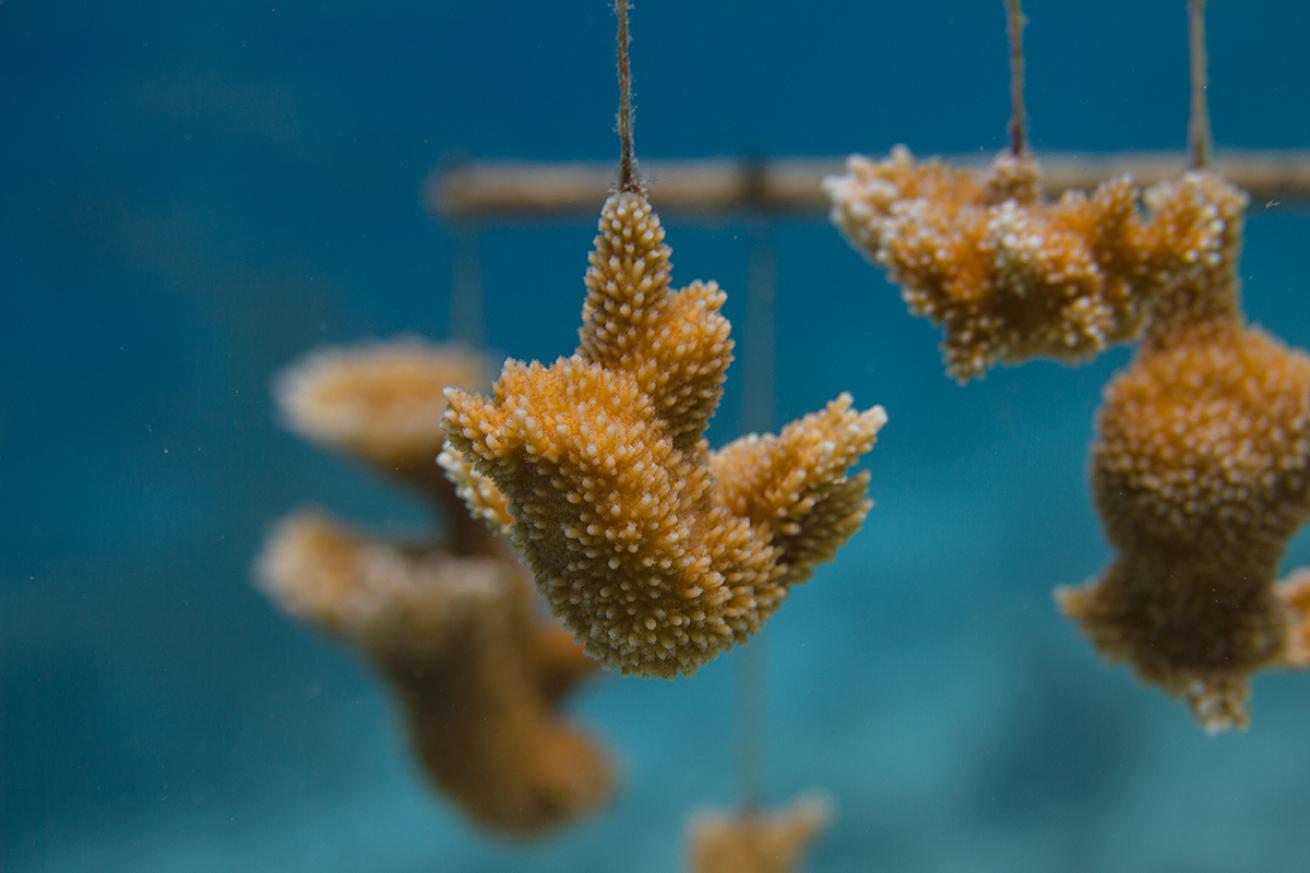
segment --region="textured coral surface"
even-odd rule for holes
[[[1069,193],[1053,203],[1040,200],[1035,162],[1002,154],[984,177],[932,161],[917,163],[901,148],[881,163],[852,157],[847,176],[828,180],[833,221],[898,283],[911,310],[944,325],[947,369],[962,381],[997,363],[1044,357],[1073,361],[1093,355],[1112,343],[1141,337],[1138,355],[1106,388],[1092,460],[1092,489],[1117,559],[1098,582],[1059,593],[1060,603],[1108,658],[1130,662],[1142,678],[1188,700],[1199,722],[1214,731],[1247,723],[1248,676],[1264,666],[1304,664],[1305,595],[1287,596],[1274,583],[1286,542],[1310,513],[1310,358],[1244,323],[1236,273],[1246,196],[1211,173],[1194,172],[1146,191],[1144,217],[1128,179],[1108,182],[1089,197]]]
[[[847,175],[826,180],[832,220],[858,249],[887,269],[912,312],[944,325],[943,352],[949,374],[962,381],[978,376],[995,363],[1017,363],[1037,356],[1078,362],[1134,335],[1143,313],[1132,288],[1145,269],[1141,224],[1136,213],[1136,192],[1127,178],[1107,182],[1089,197],[1072,191],[1051,203],[1040,198],[1038,164],[1030,157],[999,156],[986,173],[948,167],[934,160],[915,162],[905,148],[898,148],[881,163],[857,156],[850,158]]]
[[[440,475],[433,461],[444,437],[439,420],[445,409],[444,388],[451,385],[477,387],[486,383],[484,359],[459,346],[439,345],[412,336],[342,348],[330,348],[311,355],[287,371],[278,381],[277,392],[284,419],[292,430],[318,443],[366,461],[387,474],[425,484]]]
[[[1161,186],[1148,195],[1153,256],[1160,284],[1150,302],[1145,339],[1133,363],[1107,386],[1092,457],[1092,485],[1107,535],[1119,555],[1098,584],[1062,593],[1061,603],[1109,658],[1128,660],[1144,678],[1189,701],[1198,719],[1210,730],[1246,724],[1249,675],[1261,667],[1294,663],[1297,647],[1293,629],[1303,618],[1292,599],[1280,597],[1274,582],[1287,541],[1310,515],[1310,358],[1243,323],[1238,302],[1237,262],[1245,197],[1215,177],[1191,173],[1180,182]]]
[[[747,437],[711,455],[703,434],[719,400],[732,348],[727,321],[718,313],[725,296],[713,282],[670,292],[670,253],[659,221],[642,193],[620,192],[605,203],[586,281],[588,291],[577,353],[548,366],[508,361],[490,398],[451,389],[446,423],[452,476],[479,515],[498,522],[502,506],[512,519],[512,536],[553,610],[601,662],[626,672],[667,677],[690,672],[754,632],[788,592],[857,530],[871,505],[864,495],[867,475],[848,476],[849,468],[870,449],[886,417],[880,407],[857,413],[846,395],[770,437]]]

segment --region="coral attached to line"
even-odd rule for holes
[[[1090,197],[1068,193],[1052,204],[1039,200],[1036,165],[1029,156],[1002,155],[984,178],[934,162],[916,163],[901,148],[881,164],[853,157],[848,176],[828,181],[835,223],[901,284],[911,309],[944,324],[947,370],[963,381],[993,364],[1042,356],[1071,361],[1089,357],[1115,342],[1142,338],[1136,358],[1106,389],[1092,461],[1094,497],[1118,557],[1097,583],[1059,593],[1060,604],[1108,658],[1130,662],[1142,678],[1188,700],[1197,718],[1210,730],[1246,724],[1249,675],[1265,666],[1306,664],[1307,597],[1303,588],[1278,588],[1274,578],[1287,541],[1310,514],[1310,359],[1244,323],[1239,304],[1237,266],[1246,197],[1214,174],[1195,172],[1146,192],[1144,218],[1128,180],[1109,181]]]
[[[509,521],[512,537],[556,615],[582,639],[589,654],[624,672],[667,677],[690,672],[756,631],[793,585],[801,582],[858,529],[871,504],[864,495],[868,475],[847,472],[871,447],[886,417],[880,406],[857,413],[846,395],[771,437],[747,437],[711,454],[703,435],[719,400],[732,349],[728,323],[719,312],[725,298],[715,283],[694,283],[681,291],[670,291],[670,254],[660,222],[642,193],[622,190],[605,202],[586,280],[587,294],[577,352],[548,366],[508,361],[489,398],[451,389],[445,422],[450,449],[444,462],[476,513],[498,525]]]
[[[773,812],[746,810],[729,815],[719,812],[703,812],[693,815],[688,827],[689,873],[797,873],[801,868],[805,851],[818,835],[828,828],[833,817],[831,801],[822,793],[811,793],[800,797],[785,809]]]
[[[1200,723],[1212,731],[1246,724],[1249,675],[1265,666],[1304,664],[1305,594],[1274,585],[1286,542],[1310,515],[1310,358],[1244,323],[1239,307],[1237,265],[1246,197],[1216,176],[1193,172],[1179,182],[1158,186],[1147,195],[1152,272],[1162,280],[1150,298],[1144,339],[1134,361],[1107,386],[1092,455],[1092,482],[1097,505],[1118,557],[1096,584],[1060,592],[1060,603],[1109,658],[1127,660],[1143,678],[1188,701]]]
[[[825,180],[832,204],[831,218],[856,248],[887,269],[911,311],[944,326],[943,352],[948,372],[961,382],[979,376],[996,363],[1017,363],[1037,356],[1079,362],[1135,335],[1143,312],[1132,285],[1144,274],[1141,225],[1136,212],[1136,193],[1127,178],[1106,182],[1091,197],[1070,191],[1052,203],[1040,198],[1038,163],[1030,156],[1000,155],[985,174],[949,167],[936,160],[917,162],[900,146],[883,162],[855,156],[848,162],[848,175]]]
[[[558,826],[595,809],[612,795],[614,778],[608,756],[593,738],[566,722],[557,709],[562,698],[597,666],[559,625],[538,615],[530,579],[502,543],[467,513],[454,485],[439,473],[435,458],[445,437],[440,425],[446,385],[480,385],[481,361],[468,353],[410,339],[312,355],[280,380],[279,398],[291,427],[309,438],[359,458],[421,491],[443,510],[444,536],[409,545],[372,539],[315,512],[298,512],[277,525],[258,563],[264,588],[285,610],[355,646],[386,679],[403,712],[415,754],[430,782],[484,828],[526,836]]]
[[[408,549],[363,537],[320,515],[302,512],[284,521],[273,534],[260,567],[267,588],[287,610],[358,647],[386,679],[403,711],[413,751],[429,780],[484,828],[526,836],[559,825],[596,807],[610,796],[614,784],[608,757],[592,737],[561,719],[554,703],[595,665],[575,646],[561,645],[558,626],[538,620],[530,584],[515,562],[484,556],[456,556],[430,545]]]
[[[286,426],[308,439],[366,462],[405,484],[449,492],[433,459],[444,438],[439,421],[446,407],[443,391],[448,385],[479,386],[487,382],[486,363],[481,357],[457,345],[439,345],[414,337],[320,350],[288,370],[277,380],[277,396]]]

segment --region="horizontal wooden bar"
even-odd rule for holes
[[[648,182],[652,200],[661,212],[708,216],[738,214],[781,213],[819,216],[829,207],[821,185],[823,177],[843,172],[843,158],[734,159],[725,157],[687,160],[651,160],[640,163],[641,174]],[[538,162],[498,161],[462,163],[434,171],[425,184],[424,201],[433,214],[455,222],[497,219],[536,219],[594,214],[615,183],[617,166],[611,162]],[[1105,154],[1039,153],[1045,189],[1054,195],[1068,189],[1088,189],[1109,178],[1129,173],[1139,185],[1148,185],[1180,174],[1187,160],[1184,152],[1126,152]],[[1219,152],[1213,168],[1250,194],[1254,204],[1310,204],[1310,151],[1270,151]],[[946,156],[951,164],[983,166],[990,156]]]

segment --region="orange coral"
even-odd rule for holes
[[[1141,334],[1142,343],[1134,363],[1107,387],[1092,458],[1092,481],[1098,508],[1118,557],[1098,583],[1059,593],[1060,603],[1108,658],[1129,661],[1143,678],[1187,700],[1207,729],[1245,725],[1249,675],[1267,665],[1305,664],[1307,597],[1300,587],[1290,597],[1273,582],[1287,540],[1310,514],[1310,360],[1242,322],[1236,270],[1246,197],[1213,174],[1195,172],[1146,192],[1147,218],[1139,217],[1134,190],[1126,179],[1105,183],[1091,198],[1069,193],[1053,204],[1040,201],[1036,163],[1028,156],[1001,155],[985,177],[932,162],[917,164],[900,148],[882,164],[852,157],[849,176],[827,181],[835,223],[898,282],[911,309],[944,324],[947,370],[963,381],[993,364],[1042,356],[1074,361]]]
[[[604,206],[586,280],[587,294],[578,351],[550,366],[507,361],[491,399],[452,389],[445,421],[450,446],[445,463],[477,513],[498,524],[512,520],[512,536],[553,610],[601,662],[625,672],[667,677],[690,672],[757,630],[788,592],[858,529],[871,504],[864,495],[868,475],[848,476],[848,470],[871,446],[886,417],[880,406],[857,414],[846,395],[771,437],[747,437],[711,455],[703,435],[720,397],[732,346],[727,322],[718,312],[726,297],[714,283],[696,283],[671,293],[669,254],[660,222],[642,192],[625,190],[611,196]]]
[[[833,203],[831,217],[856,248],[887,269],[912,311],[944,326],[943,352],[949,374],[963,382],[999,362],[1014,363],[1041,356],[1067,361],[1084,361],[1112,344],[1133,338],[1142,318],[1140,299],[1132,290],[1145,271],[1142,229],[1136,210],[1136,192],[1127,178],[1106,182],[1091,197],[1071,191],[1052,203],[1040,199],[1038,165],[1031,156],[1000,155],[985,174],[948,167],[936,160],[916,163],[905,148],[897,147],[886,161],[876,162],[857,156],[850,158],[847,176],[829,178],[824,184]]]
[[[1248,676],[1262,667],[1293,663],[1304,649],[1292,630],[1305,621],[1305,594],[1281,598],[1273,580],[1287,541],[1310,514],[1310,358],[1243,324],[1238,303],[1237,263],[1245,196],[1213,175],[1192,172],[1179,183],[1160,186],[1149,194],[1151,261],[1161,289],[1151,297],[1145,339],[1134,362],[1109,384],[1098,420],[1099,437],[1093,448],[1092,483],[1107,535],[1120,554],[1097,584],[1060,593],[1060,603],[1109,658],[1128,660],[1142,677],[1188,700],[1201,724],[1214,731],[1247,723]]]
[[[1277,587],[1281,598],[1293,617],[1293,627],[1288,649],[1288,663],[1296,667],[1310,667],[1310,570],[1302,569],[1289,577]]]
[[[443,391],[449,385],[477,386],[486,383],[484,360],[459,346],[438,345],[413,337],[404,337],[347,348],[331,348],[314,353],[287,371],[277,381],[277,398],[287,425],[302,436],[365,461],[406,483],[449,491],[434,460],[444,438],[438,422],[446,407]]]
[[[276,383],[276,395],[285,426],[309,440],[352,457],[423,495],[439,509],[450,531],[449,546],[466,550],[487,547],[485,527],[469,518],[465,505],[435,460],[445,438],[440,422],[446,406],[443,390],[452,385],[475,387],[488,382],[487,361],[457,344],[436,344],[417,337],[407,336],[343,348],[333,347],[315,352],[281,374]]]
[[[428,779],[483,827],[526,836],[557,826],[595,809],[611,795],[614,781],[607,755],[591,737],[566,723],[557,711],[558,701],[597,667],[559,625],[537,618],[530,579],[502,545],[465,512],[453,485],[440,475],[434,459],[444,437],[440,425],[445,385],[479,383],[480,361],[469,354],[411,340],[316,354],[281,379],[279,395],[287,418],[297,431],[369,462],[426,493],[445,509],[447,537],[408,546],[374,540],[316,513],[297,513],[275,529],[258,564],[264,588],[283,608],[358,648],[387,680],[404,713],[414,751]]]
[[[386,678],[403,710],[413,749],[429,780],[477,822],[493,830],[527,835],[555,826],[594,809],[611,795],[613,778],[607,756],[592,737],[562,721],[553,704],[593,667],[575,647],[561,647],[557,628],[536,620],[530,585],[514,562],[491,557],[457,557],[431,545],[407,549],[366,539],[319,515],[305,513],[286,519],[273,534],[260,567],[267,588],[285,608],[360,648]]]
[[[831,802],[823,794],[809,794],[798,799],[788,808],[775,812],[744,811],[731,816],[716,812],[695,814],[689,826],[689,870],[693,873],[792,873],[800,869],[805,851],[815,838],[830,825],[833,814]]]

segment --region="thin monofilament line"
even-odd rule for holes
[[[774,378],[776,357],[774,345],[774,303],[776,288],[776,263],[771,226],[767,219],[751,223],[747,286],[746,341],[743,356],[745,368],[741,426],[746,432],[765,433],[773,430]],[[743,811],[752,813],[762,809],[765,771],[765,731],[767,714],[765,643],[759,633],[736,653],[734,678],[735,718],[734,752],[739,803]],[[759,164],[748,164],[748,185],[757,192],[760,184]]]
[[[765,665],[764,644],[758,634],[734,654],[734,667],[735,732],[733,750],[736,766],[738,801],[743,812],[752,813],[759,811],[763,807],[764,743],[764,730],[766,718]]]
[[[1009,129],[1011,153],[1017,157],[1022,156],[1026,150],[1026,122],[1024,100],[1024,63],[1022,37],[1024,22],[1021,6],[1021,0],[1007,0],[1008,20],[1008,32],[1010,48],[1010,62],[1012,113]]]
[[[620,101],[617,122],[617,126],[621,147],[619,178],[620,189],[624,191],[640,191],[641,187],[637,174],[633,135],[633,129],[629,48],[628,0],[615,0],[615,9],[617,20],[617,69]]]
[[[481,267],[478,254],[478,241],[475,227],[466,221],[453,224],[454,253],[449,304],[449,333],[454,340],[467,344],[472,348],[481,348],[484,344],[484,306]]]
[[[1203,169],[1209,165],[1212,142],[1207,99],[1207,58],[1205,28],[1205,0],[1189,0],[1190,77],[1191,87],[1191,114],[1189,124],[1189,147],[1192,169]]]

